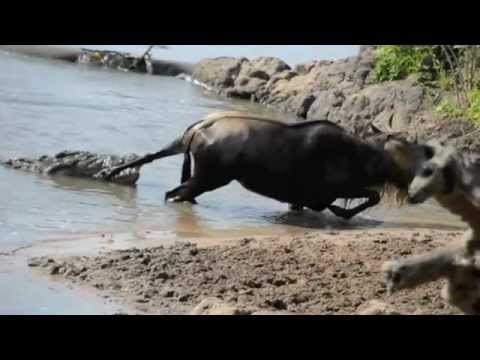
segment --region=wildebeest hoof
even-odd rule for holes
[[[196,200],[193,199],[189,200],[184,199],[180,196],[176,196],[174,197],[166,197],[165,201],[171,203],[182,203],[197,204]]]

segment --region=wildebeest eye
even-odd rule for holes
[[[425,157],[428,159],[429,159],[433,158],[434,154],[434,152],[433,148],[432,148],[428,146],[426,146],[424,150]]]

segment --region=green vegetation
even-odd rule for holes
[[[436,108],[437,112],[449,118],[466,118],[471,120],[480,127],[480,45],[428,45],[423,46],[413,45],[383,45],[377,47],[376,52],[375,67],[373,73],[375,81],[380,82],[405,79],[411,76],[416,77],[421,84],[442,95],[443,99]]]
[[[413,46],[384,45],[377,48],[376,53],[376,59],[374,71],[374,77],[377,82],[400,80],[405,78],[412,74],[416,74],[420,73],[423,64],[429,52],[421,47]]]
[[[458,105],[456,102],[445,99],[437,106],[435,110],[439,113],[449,118],[465,118],[469,119],[475,123],[475,125],[480,126],[480,90],[474,90],[467,93],[468,99],[468,105],[463,107]]]

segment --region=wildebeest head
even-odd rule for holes
[[[387,196],[387,201],[399,204],[403,204],[408,197],[408,187],[422,165],[427,161],[433,157],[435,150],[431,144],[418,142],[417,135],[413,136],[407,132],[394,132],[390,130],[384,131],[380,130],[372,124],[370,124],[360,132],[357,132],[364,140],[383,150],[386,154],[387,162],[390,164],[389,169],[388,181],[384,187],[383,194]]]
[[[369,130],[365,130],[362,134],[365,140],[380,147],[389,155],[397,170],[394,175],[396,184],[405,187],[407,187],[421,165],[433,156],[434,150],[431,145],[418,142],[417,136],[413,137],[407,132],[402,132],[382,131],[370,123]]]
[[[427,160],[433,156],[433,150],[426,144],[417,143],[417,140],[410,141],[401,135],[393,134],[388,136],[384,144],[384,150],[391,156],[395,163],[407,177],[411,180],[419,167]]]
[[[408,192],[408,202],[412,204],[416,204],[424,202],[433,196],[440,195],[445,195],[453,192],[455,185],[456,170],[455,165],[455,149],[445,146],[436,141],[432,141],[427,144],[432,151],[432,157],[422,163],[420,167],[416,170],[415,176],[410,184]]]

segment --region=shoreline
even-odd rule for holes
[[[106,296],[126,314],[190,314],[199,303],[213,297],[244,314],[260,312],[303,314],[356,314],[371,301],[384,302],[401,314],[461,314],[457,310],[446,305],[438,295],[442,280],[390,296],[386,295],[380,268],[382,262],[394,258],[427,251],[436,248],[461,236],[462,230],[400,229],[324,230],[308,231],[295,235],[256,235],[214,239],[207,237],[167,243],[155,244],[155,234],[150,235],[152,241],[136,246],[116,246],[97,243],[97,250],[80,251],[71,247],[65,252],[65,244],[58,243],[38,249],[28,249],[14,257],[29,263],[36,274],[78,289],[84,289],[100,297]],[[91,238],[92,242],[102,242],[101,238]],[[77,274],[73,269],[86,268]]]

